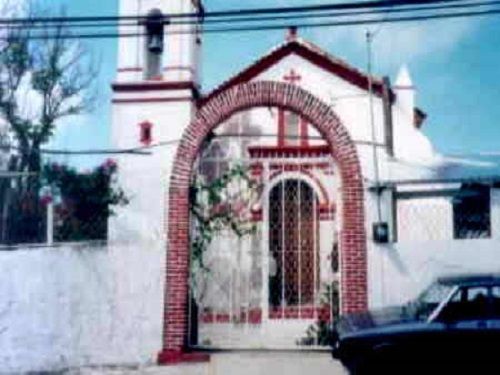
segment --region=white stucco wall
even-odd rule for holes
[[[118,181],[130,200],[129,204],[123,208],[117,210],[117,216],[110,220],[110,241],[115,242],[135,242],[139,241],[152,242],[165,239],[165,213],[168,208],[166,197],[172,166],[178,143],[185,129],[191,121],[194,109],[192,102],[184,101],[183,102],[163,103],[158,104],[150,103],[114,104],[113,109],[112,143],[114,148],[121,149],[128,149],[142,147],[140,140],[140,129],[139,124],[144,121],[150,121],[153,125],[152,132],[153,144],[165,142],[171,143],[145,150],[149,155],[121,155],[117,157],[119,172]],[[172,95],[185,95],[181,92],[176,92]]]
[[[37,248],[12,251],[0,251],[0,349],[0,373],[17,373],[27,371],[55,370],[83,365],[112,364],[132,364],[152,362],[161,347],[165,256],[163,249],[150,247],[146,249],[135,246],[100,247],[68,246],[52,248]]]
[[[384,305],[391,305],[403,303],[414,297],[434,279],[439,276],[454,274],[479,273],[500,273],[500,239],[476,239],[475,240],[435,241],[427,241],[400,243],[388,246],[372,246],[372,251],[381,254],[378,267],[380,280],[375,283],[372,278],[373,287],[378,284],[379,291],[371,295],[370,307],[376,307]],[[375,266],[372,261],[371,266]]]
[[[291,54],[255,78],[255,80],[273,80],[283,82],[283,77],[290,73],[292,69],[302,77],[299,85],[319,98],[332,107],[333,111],[337,114],[351,136],[352,140],[357,142],[357,147],[364,176],[373,180],[373,148],[362,143],[373,141],[370,112],[370,104],[368,92],[326,71],[297,55]],[[375,138],[376,143],[384,143],[384,127],[382,100],[374,95],[373,99]],[[381,161],[385,160],[384,153],[379,150]]]
[[[371,308],[401,303],[413,297],[425,287],[436,277],[449,274],[462,273],[500,273],[500,189],[491,189],[491,237],[486,239],[453,239],[453,228],[452,205],[449,198],[417,199],[421,202],[402,201],[402,206],[398,210],[398,214],[405,210],[411,214],[407,219],[411,221],[409,225],[413,227],[413,232],[401,235],[397,242],[386,245],[376,245],[369,237],[368,248],[369,304]],[[408,206],[419,203],[418,210]]]

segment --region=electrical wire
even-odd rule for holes
[[[169,19],[184,18],[198,18],[202,16],[204,20],[213,17],[220,17],[237,16],[275,14],[315,12],[334,10],[361,9],[396,7],[424,4],[455,3],[464,2],[470,0],[379,0],[377,1],[368,1],[328,4],[323,4],[308,6],[280,7],[266,8],[249,8],[197,13],[182,13],[169,15]],[[88,17],[43,17],[21,18],[0,18],[0,24],[26,24],[31,25],[35,23],[58,23],[102,21],[104,22],[109,21],[132,20],[142,21],[147,20],[147,16],[92,16]]]
[[[315,19],[335,17],[360,16],[365,15],[384,15],[392,13],[401,13],[431,11],[474,8],[498,5],[500,5],[500,0],[483,1],[461,4],[454,4],[426,6],[381,9],[357,11],[341,12],[332,12],[308,14],[300,14],[277,16],[263,16],[235,17],[226,19],[190,20],[175,20],[168,23],[171,25],[183,25],[235,23],[292,20],[308,18],[309,19]],[[98,22],[69,24],[62,22],[59,24],[36,24],[30,25],[30,29],[47,29],[51,27],[60,27],[61,24],[66,28],[93,28],[116,27],[133,27],[139,24],[136,22],[125,22],[119,21],[117,22]],[[0,29],[4,28],[13,29],[20,29],[25,27],[25,25],[12,25],[0,24]]]
[[[383,19],[369,19],[315,23],[273,24],[267,24],[256,26],[226,27],[214,28],[205,28],[201,33],[208,34],[265,31],[279,30],[294,27],[303,29],[348,26],[354,26],[378,24],[426,21],[444,19],[462,18],[488,16],[500,14],[500,8],[481,11],[456,12],[430,15],[422,15],[402,17],[395,17]],[[63,39],[94,39],[129,38],[146,36],[146,33],[101,33],[79,34],[52,34],[48,33],[43,35],[30,35],[26,38],[43,40],[56,38]],[[179,30],[167,31],[166,35],[199,34],[199,30]],[[4,37],[0,40],[8,41],[9,37]]]
[[[153,153],[147,151],[157,148],[174,145],[180,143],[181,139],[175,139],[132,148],[116,149],[98,149],[76,150],[50,149],[43,148],[39,150],[41,154],[56,155],[84,155],[98,155],[121,154],[146,155],[150,155]],[[274,138],[279,137],[277,133],[252,134],[248,133],[226,133],[215,135],[215,138]],[[324,138],[320,136],[308,136],[306,137],[298,135],[296,136],[288,135],[283,137],[292,140],[304,139],[311,140],[324,140]],[[354,143],[362,145],[381,147],[385,147],[385,145],[380,143],[374,143],[370,141],[355,140]],[[0,149],[5,151],[12,150],[21,151],[21,147],[11,146],[2,146]]]

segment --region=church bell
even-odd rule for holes
[[[152,53],[159,54],[163,52],[163,39],[156,35],[150,35],[148,39],[148,50]]]
[[[147,15],[146,23],[147,41],[147,45],[148,51],[152,53],[159,54],[163,52],[164,46],[164,25],[166,22],[165,18],[162,13],[158,10],[154,10]]]

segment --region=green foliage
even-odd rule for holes
[[[42,190],[47,193],[46,197],[54,201],[57,220],[57,225],[55,229],[55,240],[60,241],[94,240],[107,238],[107,219],[114,214],[113,207],[126,205],[128,200],[123,190],[116,185],[115,177],[117,170],[117,164],[112,160],[108,160],[88,173],[81,173],[70,167],[54,163],[43,166],[42,174]]]
[[[49,141],[56,131],[58,125],[63,118],[84,113],[88,110],[95,96],[93,83],[96,76],[96,69],[84,47],[77,39],[64,38],[64,35],[72,33],[67,24],[61,23],[49,26],[37,25],[36,34],[43,37],[33,38],[34,28],[30,27],[34,22],[28,20],[39,17],[54,17],[53,12],[42,10],[34,0],[25,7],[11,7],[7,4],[1,9],[5,17],[27,19],[26,27],[6,27],[3,34],[3,41],[0,45],[0,121],[7,125],[11,137],[5,137],[1,145],[15,147],[9,157],[9,171],[23,172],[27,177],[16,179],[15,183],[1,186],[0,210],[4,218],[0,226],[0,238],[2,242],[14,243],[19,242],[40,242],[45,236],[45,212],[39,201],[39,191],[42,186],[40,176],[42,169],[41,147]],[[15,141],[10,145],[10,138]]]
[[[333,330],[333,326],[330,322],[320,319],[308,327],[306,331],[305,336],[298,341],[297,345],[311,346],[315,345],[322,346],[326,346],[330,345],[334,334]],[[320,299],[320,305],[330,307],[332,321],[335,322],[339,315],[339,292],[338,283],[335,282],[330,285],[326,285]]]
[[[198,269],[209,272],[209,270],[203,259],[204,254],[217,234],[223,231],[228,230],[240,238],[255,232],[256,228],[249,218],[249,204],[259,185],[248,176],[248,169],[241,165],[235,165],[218,178],[209,182],[205,182],[202,177],[198,176],[190,187],[190,210],[193,220],[194,229],[191,241],[191,269]]]

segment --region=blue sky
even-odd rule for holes
[[[393,81],[402,62],[408,65],[415,85],[418,89],[417,104],[429,114],[424,130],[440,153],[449,154],[500,153],[500,79],[498,37],[500,33],[500,16],[487,18],[473,18],[378,26],[370,27],[377,32],[374,44],[374,71],[379,75],[389,75]],[[86,41],[93,54],[101,60],[101,70],[98,78],[99,94],[98,105],[92,113],[62,126],[52,146],[72,149],[85,148],[109,147],[110,109],[110,83],[114,80],[116,65],[116,40]],[[283,31],[206,36],[204,40],[203,71],[203,90],[206,91],[252,62],[283,39]],[[333,54],[345,59],[362,70],[366,68],[366,56],[364,38],[366,27],[345,27],[310,30],[300,30],[300,34]],[[70,16],[99,15],[114,15],[117,11],[118,0],[50,0],[49,6],[57,7],[64,4]],[[309,4],[326,2],[321,0],[205,0],[205,7],[209,10],[216,10],[243,7],[258,7]],[[85,158],[84,164],[96,163],[97,158]]]

